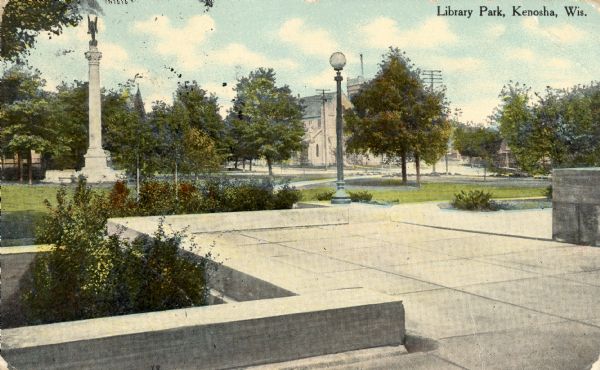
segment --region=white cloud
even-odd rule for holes
[[[494,24],[496,25],[492,25],[485,30],[485,34],[486,34],[488,38],[496,39],[503,35],[506,31],[506,26],[503,24]]]
[[[298,65],[295,61],[286,58],[282,59],[276,59],[268,57],[262,54],[250,50],[244,45],[237,43],[230,43],[221,49],[211,52],[208,57],[208,62],[228,66],[235,66],[240,65],[252,69],[260,67],[268,67],[288,69],[294,69],[298,67]]]
[[[533,62],[536,58],[535,54],[530,49],[524,48],[520,48],[516,47],[518,48],[513,48],[507,51],[505,55],[506,58],[510,60],[522,61],[527,62]]]
[[[399,29],[396,21],[390,18],[384,17],[379,17],[360,27],[359,31],[364,37],[364,39],[368,46],[375,48],[386,48],[390,46],[421,48],[432,48],[456,42],[459,37],[451,31],[447,20],[437,17],[428,18],[414,29],[403,31]]]
[[[308,76],[304,79],[306,86],[313,88],[330,88],[333,90],[335,87],[336,82],[334,80],[335,72],[334,72],[331,67],[325,69],[316,75]],[[347,81],[346,77],[343,73],[344,81]],[[342,86],[343,90],[345,89],[345,86]],[[343,82],[344,85],[346,82]]]
[[[165,16],[153,16],[148,20],[140,22],[136,22],[133,27],[135,31],[145,33],[153,37],[156,41],[156,51],[162,55],[174,56],[180,64],[183,69],[191,70],[202,66],[202,54],[198,47],[203,44],[209,33],[215,29],[215,21],[208,15],[204,14],[191,17],[183,27],[176,27],[172,25],[170,19]]]
[[[442,70],[452,72],[469,71],[473,71],[479,69],[483,66],[483,62],[481,59],[470,57],[465,57],[453,58],[445,57],[441,57],[436,59],[436,65],[439,65]]]
[[[562,44],[569,43],[573,43],[581,41],[585,38],[586,32],[571,24],[565,24],[545,27],[541,25],[537,16],[523,19],[522,24],[523,28],[533,34],[544,37],[554,42],[557,42]]]
[[[303,52],[309,55],[322,56],[329,56],[331,52],[337,50],[338,46],[328,31],[322,28],[307,26],[303,20],[299,18],[293,18],[283,23],[278,32],[278,35],[281,40],[299,49]]]
[[[570,60],[562,58],[549,58],[545,63],[546,67],[553,68],[562,70],[570,68],[574,65],[573,64]]]
[[[214,93],[218,97],[218,101],[220,108],[220,115],[224,118],[227,114],[227,110],[233,106],[232,99],[234,99],[236,95],[235,91],[233,90],[233,86],[228,85],[223,87],[222,83],[206,82],[201,85],[202,88],[206,90],[210,93]]]
[[[500,100],[496,98],[482,98],[480,99],[475,99],[471,100],[467,103],[461,104],[457,104],[462,108],[463,114],[461,119],[465,122],[469,121],[473,121],[475,123],[480,123],[485,124],[487,117],[491,115],[500,102]]]
[[[127,52],[124,48],[117,44],[108,42],[102,44],[101,50],[102,54],[102,58],[100,62],[103,68],[120,70],[127,64],[129,63],[129,56]]]

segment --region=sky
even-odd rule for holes
[[[334,72],[329,63],[330,54],[339,50],[346,55],[347,63],[342,73],[345,79],[361,75],[360,54],[364,55],[364,78],[369,79],[377,73],[378,65],[389,46],[399,47],[419,68],[441,70],[451,107],[462,109],[461,121],[484,123],[499,103],[498,95],[505,84],[515,81],[529,85],[536,91],[543,91],[546,86],[560,88],[600,80],[600,0],[503,1],[363,0],[214,0],[214,7],[207,11],[197,0],[128,0],[126,5],[100,1],[105,12],[99,19],[98,48],[103,54],[101,62],[101,85],[110,89],[136,76],[148,110],[155,99],[170,102],[177,83],[195,80],[205,89],[217,95],[223,114],[231,105],[236,79],[259,67],[273,67],[279,84],[289,85],[293,93],[305,96],[317,94],[316,89],[335,89]],[[62,81],[87,80],[87,62],[83,54],[88,49],[87,21],[67,30],[60,36],[42,34],[28,59],[30,64],[40,70],[47,81],[47,89],[53,89]],[[512,16],[512,6],[520,6],[524,9],[553,9],[557,16]],[[438,5],[443,15],[448,6],[453,10],[473,10],[472,17],[438,16]],[[505,17],[479,16],[480,5],[495,10],[497,5],[505,12]],[[566,16],[565,6],[579,7],[587,15],[575,17]]]

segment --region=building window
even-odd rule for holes
[[[316,157],[319,157],[319,146],[320,145],[316,144]]]

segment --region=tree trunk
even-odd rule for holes
[[[249,159],[249,171],[252,172],[252,159],[253,158]]]
[[[238,159],[236,156],[234,164],[234,167],[237,171],[238,167]]]
[[[487,163],[484,163],[484,182],[486,181],[487,169]]]
[[[272,167],[272,160],[270,158],[266,158],[267,163],[268,167],[268,170],[269,176],[273,176]]]
[[[23,183],[23,172],[21,154],[19,153],[17,153],[17,162],[19,177],[19,183]]]
[[[415,160],[416,178],[417,186],[420,187],[420,157],[419,153],[415,153]]]
[[[445,174],[448,175],[448,154],[446,154],[445,157]]]
[[[0,19],[1,21],[3,16],[4,10],[5,8],[8,3],[8,0],[0,0]],[[0,41],[0,48],[1,46],[1,39]]]
[[[406,153],[402,153],[404,154],[401,154],[401,169],[402,179],[402,183],[405,184],[407,183],[407,168]]]
[[[32,161],[32,151],[30,150],[29,149],[27,157],[28,167],[28,181],[29,185],[32,185],[33,176]]]

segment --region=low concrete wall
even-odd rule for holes
[[[379,346],[402,345],[405,337],[404,311],[402,302],[397,298],[362,289],[330,291],[326,300],[321,294],[281,298],[113,317],[3,330],[2,354],[9,364],[19,369],[149,369],[153,368],[174,369],[226,368],[268,363]]]
[[[24,325],[25,321],[22,312],[20,297],[23,279],[30,270],[31,266],[36,254],[48,251],[50,247],[46,245],[40,245],[36,246],[10,247],[0,247],[0,313],[1,317],[0,328],[9,328]]]
[[[353,204],[349,206],[333,206],[329,207],[283,210],[238,212],[231,212],[208,214],[198,214],[165,216],[165,224],[174,229],[180,229],[187,227],[189,233],[204,233],[228,231],[253,230],[275,228],[303,227],[380,221],[389,220],[389,208],[363,204]],[[140,233],[152,235],[155,231],[159,216],[149,217],[131,217],[110,219],[108,223],[109,233],[114,233],[121,227],[126,227],[125,236],[130,236],[131,230],[135,230]]]
[[[558,169],[553,171],[553,207],[552,232],[554,240],[587,245],[600,246],[600,168],[573,168],[571,169]]]

